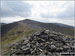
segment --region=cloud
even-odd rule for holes
[[[74,2],[64,2],[66,3],[58,4],[60,3],[55,3],[55,5],[52,5],[55,7],[51,7],[50,5],[48,12],[46,13],[41,13],[40,16],[44,18],[58,18],[63,19],[61,18],[66,19],[75,17],[74,12],[75,12],[74,9]],[[60,6],[59,7],[59,5],[60,5]],[[51,8],[53,9],[50,9]]]
[[[71,18],[75,17],[74,12],[75,12],[74,8],[74,4],[72,4],[68,6],[67,7],[64,11],[59,13],[57,16],[57,18],[64,18],[62,19],[67,18]]]
[[[4,0],[1,4],[2,9],[1,7],[2,11],[1,9],[2,22],[10,22],[18,21],[24,18],[24,19],[27,18],[38,21],[43,22],[50,22],[48,23],[52,22],[50,23],[54,22],[66,24],[70,25],[74,25],[74,21],[73,23],[74,19],[74,1],[7,1],[9,2],[5,1],[4,3]],[[11,21],[10,20],[11,18]]]
[[[1,19],[1,23],[4,23],[2,22],[7,23],[16,22],[17,21],[24,20],[24,18],[19,16],[15,16],[17,17],[4,17]]]
[[[15,17],[16,16],[27,17],[31,15],[31,10],[32,6],[27,3],[25,3],[21,1],[1,1],[1,7],[0,16],[3,17]]]

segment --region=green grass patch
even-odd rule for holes
[[[8,55],[12,52],[11,51],[10,49],[12,48],[10,48],[12,44],[13,44],[23,39],[28,36],[28,35],[33,33],[37,31],[37,29],[30,29],[24,26],[25,27],[17,27],[13,29],[6,33],[6,35],[2,37],[2,42],[1,40],[2,45],[3,55]],[[16,33],[18,31],[24,31],[18,34],[13,34],[12,36],[12,33]]]

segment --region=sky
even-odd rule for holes
[[[69,25],[74,26],[74,20],[75,16],[74,13],[74,1],[1,1],[1,8],[0,12],[1,22],[4,23],[10,23],[22,20],[27,19],[35,20],[38,21],[48,23],[60,23]]]

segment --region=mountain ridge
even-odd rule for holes
[[[3,32],[6,32],[12,29],[12,28],[17,27],[18,25],[27,26],[28,28],[31,28],[31,29],[39,29],[40,30],[40,29],[48,29],[53,31],[61,32],[61,33],[67,33],[66,31],[71,32],[72,31],[73,32],[73,29],[67,27],[57,25],[53,23],[42,23],[42,22],[34,21],[34,20],[30,20],[30,19],[22,20],[22,21],[14,22],[14,23],[7,24],[2,26],[1,28],[2,29],[1,31],[3,36]],[[5,28],[7,28],[5,29]],[[70,30],[72,30],[70,31]],[[73,33],[72,34],[73,35]],[[65,31],[65,32],[64,32]]]

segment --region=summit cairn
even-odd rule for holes
[[[67,52],[68,54],[72,53],[73,56],[74,54],[74,47],[75,49],[74,44],[74,38],[70,38],[70,37],[63,35],[65,34],[55,32],[53,31],[45,30],[41,30],[41,31],[34,33],[31,35],[27,37],[25,37],[25,39],[18,42],[12,45],[12,49],[11,47],[12,53],[10,55],[14,56],[15,55],[40,55],[38,56],[45,55],[52,55],[50,56],[54,55],[57,56],[55,55],[61,56],[59,55],[64,55],[62,54]]]

